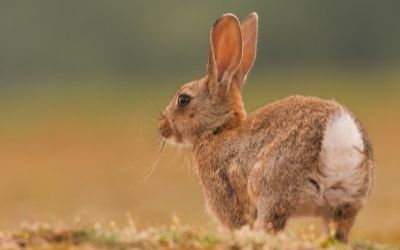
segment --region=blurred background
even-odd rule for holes
[[[243,93],[248,113],[264,104],[291,94],[315,95],[339,101],[354,111],[364,124],[375,147],[376,169],[375,186],[369,204],[360,215],[352,237],[400,243],[400,132],[400,2],[395,0],[279,1],[128,1],[84,0],[56,1],[52,0],[18,1],[4,0],[0,4],[0,229],[17,227],[21,221],[71,221],[77,216],[87,217],[95,221],[126,221],[126,214],[130,213],[137,223],[142,226],[169,223],[174,213],[184,222],[207,227],[210,221],[205,212],[202,195],[193,173],[189,152],[169,147],[160,153],[160,141],[157,131],[157,121],[159,114],[180,84],[203,75],[207,58],[209,30],[215,20],[225,12],[234,12],[241,20],[250,12],[257,11],[260,19],[258,58]],[[289,225],[289,230],[310,221],[294,219]]]

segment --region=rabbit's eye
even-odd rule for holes
[[[191,97],[189,95],[185,94],[180,94],[178,97],[178,105],[179,107],[183,107],[187,106],[190,102],[191,101]]]

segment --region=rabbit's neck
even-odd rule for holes
[[[229,92],[230,108],[233,114],[234,120],[237,124],[241,124],[245,120],[247,116],[242,99],[241,91],[238,84],[232,82],[231,87]]]

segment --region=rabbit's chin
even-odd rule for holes
[[[172,136],[168,138],[163,138],[163,140],[165,140],[168,144],[181,148],[191,147],[192,145],[193,144],[183,141],[179,141],[173,136]]]

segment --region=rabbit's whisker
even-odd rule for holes
[[[154,162],[151,166],[147,171],[147,172],[144,176],[139,182],[135,184],[128,188],[130,189],[134,188],[144,183],[150,176],[152,174],[160,159],[165,150],[166,141],[164,140],[163,140],[157,157],[156,158]]]

